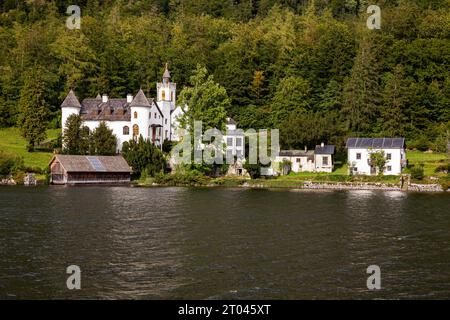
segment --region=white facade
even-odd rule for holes
[[[186,110],[187,112],[187,107],[186,105],[184,109],[180,106],[178,106],[172,111],[171,116],[171,141],[180,141],[180,140],[183,135],[184,130],[181,126],[181,120]]]
[[[335,151],[335,146],[322,143],[321,145],[317,145],[314,150],[294,150],[281,150],[276,157],[274,167],[275,170],[282,174],[284,169],[279,166],[284,162],[282,161],[288,161],[291,163],[290,167],[290,171],[297,173],[302,172],[324,172],[331,173],[334,167],[333,158]]]
[[[80,103],[72,90],[71,90],[61,106],[62,110],[62,132],[66,127],[66,123],[69,116],[73,114],[80,115],[84,124],[93,132],[102,121],[112,130],[117,139],[117,152],[121,151],[123,143],[132,139],[141,136],[145,139],[152,141],[156,146],[162,147],[164,140],[172,140],[172,112],[175,108],[176,94],[176,84],[170,82],[170,74],[166,67],[162,82],[157,84],[157,102],[147,98],[141,89],[135,96],[128,95],[126,99],[109,99],[107,95],[99,96],[94,99],[85,99]]]
[[[348,156],[349,170],[352,170],[351,174],[360,175],[374,175],[379,174],[374,167],[370,165],[370,152],[384,151],[387,162],[386,161],[385,169],[383,173],[385,175],[401,175],[403,166],[402,165],[406,159],[406,153],[404,149],[374,149],[370,150],[365,148],[348,148]]]
[[[309,157],[307,156],[283,156],[277,155],[275,159],[275,164],[279,167],[282,162],[287,160],[287,161],[291,162],[290,170],[293,172],[297,173],[302,172],[311,172],[315,171],[314,161]],[[280,168],[274,168],[278,171],[280,171]]]
[[[223,137],[223,141],[226,146],[226,159],[234,159],[235,156],[240,159],[244,159],[245,155],[245,135],[243,130],[241,129],[238,130],[236,123],[233,119],[227,117],[226,133]]]
[[[382,151],[384,154],[386,161],[385,167],[382,174],[387,175],[400,175],[406,163],[405,138],[349,138],[347,141],[348,159],[349,173],[356,175],[375,175],[379,174],[378,170],[374,164],[371,164],[371,153]]]

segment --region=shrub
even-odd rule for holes
[[[423,180],[424,178],[424,166],[425,165],[421,164],[418,166],[413,166],[410,168],[410,172],[412,179],[417,180]]]
[[[443,190],[446,191],[449,189],[450,189],[450,175],[447,175],[447,177],[441,178],[439,181],[440,184]]]
[[[408,145],[410,149],[416,149],[422,151],[426,151],[430,149],[431,148],[431,144],[427,138],[425,137],[420,137],[410,142]]]
[[[436,173],[449,173],[450,171],[450,162],[448,163],[442,164],[438,166],[435,170]]]
[[[154,182],[158,184],[173,186],[181,186],[179,185],[187,186],[191,186],[206,185],[211,179],[205,176],[200,172],[196,170],[182,170],[172,174],[166,174],[160,173],[156,175]]]
[[[0,151],[0,175],[6,175],[13,174],[13,175],[23,170],[24,166],[24,161],[22,157],[7,153]]]

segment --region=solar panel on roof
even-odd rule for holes
[[[87,158],[91,165],[94,169],[94,170],[102,172],[106,171],[105,167],[103,165],[97,157],[89,156],[85,157]]]

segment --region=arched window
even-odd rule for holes
[[[138,115],[136,111],[134,113],[134,119],[137,119],[138,117]]]
[[[123,129],[123,135],[129,135],[129,127],[128,126],[124,126]]]
[[[175,100],[173,98],[173,90],[171,93],[171,101]]]
[[[133,124],[133,136],[137,137],[138,135],[139,137],[139,127],[136,123],[134,126]]]
[[[162,99],[164,102],[165,98],[165,90],[162,90]]]

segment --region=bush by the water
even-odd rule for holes
[[[154,182],[158,184],[173,186],[181,186],[179,185],[192,186],[205,185],[211,179],[206,176],[201,172],[195,169],[193,170],[179,170],[172,174],[159,174],[155,176]]]
[[[24,161],[22,157],[12,154],[0,151],[0,176],[4,176],[12,174],[12,175],[16,174],[24,169]]]
[[[446,163],[445,163],[438,166],[435,170],[436,173],[450,173],[450,162]]]
[[[412,179],[417,180],[423,180],[425,176],[424,173],[424,167],[422,163],[421,165],[413,166],[409,169],[411,176]]]

